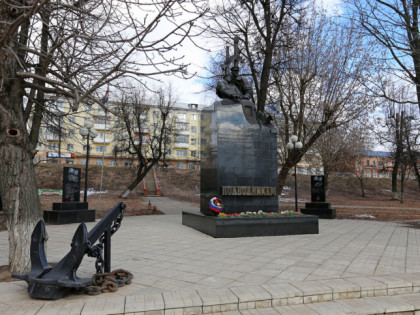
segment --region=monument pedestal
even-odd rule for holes
[[[215,215],[209,208],[210,198],[217,197],[221,199],[224,207],[223,213],[256,212],[260,210],[267,212],[278,212],[277,146],[277,131],[273,125],[265,125],[250,121],[250,115],[245,116],[244,107],[238,103],[231,105],[224,105],[216,101],[211,107],[203,110],[201,124],[202,131],[201,140],[201,190],[200,211],[206,215]]]
[[[301,209],[301,213],[308,215],[314,215],[322,219],[335,219],[336,217],[336,209],[331,208],[331,203],[321,202],[314,202],[310,203],[305,203],[305,208]]]
[[[88,209],[88,203],[80,202],[64,202],[60,203],[53,203],[53,210],[44,210],[43,213],[44,222],[52,224],[65,224],[87,222],[95,222],[95,217],[96,211],[92,209]]]

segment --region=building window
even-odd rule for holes
[[[87,146],[85,145],[83,145],[83,151],[86,152],[87,150]]]
[[[101,159],[96,159],[95,161],[95,165],[103,165],[103,160]]]
[[[114,141],[119,140],[119,134],[114,134]]]
[[[181,113],[177,114],[178,121],[179,120],[183,120],[184,122],[187,118],[187,117],[185,113]]]
[[[376,165],[376,161],[374,159],[373,162],[371,163],[373,163],[372,165],[375,169]]]
[[[106,119],[104,118],[106,117],[97,117],[96,119],[96,123],[99,124],[108,124]]]
[[[189,143],[189,138],[185,136],[178,136],[175,138],[175,142],[182,143]]]
[[[74,164],[74,159],[69,158],[67,159],[66,160],[66,164]]]
[[[110,165],[113,166],[118,166],[118,161],[116,160],[110,160]]]
[[[49,149],[54,150],[58,150],[59,148],[59,144],[57,143],[51,143],[47,145]]]
[[[183,150],[177,150],[177,156],[187,156],[187,151]]]
[[[176,168],[179,169],[184,169],[184,163],[182,162],[177,162],[176,164]]]
[[[142,141],[144,144],[147,140],[147,136],[146,135],[142,135]]]
[[[40,150],[42,148],[42,144],[38,142],[36,146],[36,150]]]
[[[89,118],[84,118],[84,123],[89,122],[92,120]]]
[[[92,106],[90,105],[86,105],[84,106],[86,111],[91,111],[92,110]]]
[[[197,141],[196,140],[198,139],[192,138],[191,140],[191,144],[194,145],[196,145]]]
[[[204,151],[200,151],[200,156],[202,157],[206,157],[206,152]]]
[[[188,169],[191,170],[195,170],[196,169],[195,164],[188,164]]]
[[[106,152],[106,146],[96,146],[96,152]]]
[[[154,111],[153,114],[154,119],[158,119],[159,117],[159,111]]]
[[[198,155],[196,153],[198,152],[194,150],[195,151],[191,151],[191,155],[192,157],[196,157]]]
[[[191,114],[191,120],[192,120],[196,121],[197,119],[197,114]]]
[[[86,159],[80,159],[80,164],[82,165],[86,165]]]
[[[125,160],[124,163],[124,167],[130,167],[132,165],[132,161],[130,160]]]
[[[68,137],[74,137],[75,135],[75,134],[74,130],[69,130],[67,134]]]
[[[366,167],[369,167],[370,162],[368,161],[370,160],[366,160]]]
[[[74,149],[74,145],[72,144],[67,144],[67,150],[69,151],[73,151]]]
[[[197,127],[195,126],[191,126],[191,132],[196,133],[197,131]]]
[[[69,122],[74,123],[75,123],[75,116],[68,116],[68,118]]]
[[[205,127],[202,126],[201,129],[201,133],[205,132]]]
[[[35,156],[33,160],[34,164],[35,163],[41,162],[40,161],[41,158],[39,156]]]
[[[202,145],[206,145],[207,143],[207,139],[201,139],[201,143]]]

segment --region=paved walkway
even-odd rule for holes
[[[162,197],[150,198],[151,203],[164,211],[168,215],[129,217],[124,218],[121,228],[112,238],[112,269],[125,268],[134,274],[133,284],[120,288],[116,293],[107,293],[97,297],[85,296],[72,296],[56,301],[43,301],[30,299],[26,291],[27,286],[25,282],[0,283],[0,309],[2,314],[119,314],[123,313],[154,314],[179,314],[229,311],[233,314],[270,314],[285,313],[308,314],[307,306],[314,312],[325,314],[327,309],[337,309],[330,314],[353,313],[365,314],[407,310],[420,310],[420,292],[420,230],[406,227],[395,223],[353,220],[319,220],[320,235],[305,235],[216,239],[182,225],[180,211],[185,210],[199,211],[194,206]],[[56,226],[52,225],[47,226],[48,235],[47,256],[49,262],[57,262],[69,251],[71,240],[78,224]],[[77,274],[81,277],[89,277],[95,272],[93,259],[85,257]],[[7,264],[8,241],[6,232],[0,232],[0,265]],[[95,225],[89,222],[88,229]]]

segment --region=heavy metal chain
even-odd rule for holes
[[[115,292],[118,288],[131,283],[133,276],[130,272],[123,269],[117,269],[110,273],[99,273],[95,274],[92,278],[93,282],[93,285],[84,288],[84,292],[89,295],[98,295],[104,292]]]
[[[103,233],[99,239],[97,245],[91,246],[87,254],[90,257],[96,257],[95,266],[97,274],[102,274],[104,269],[103,250],[104,246],[103,246],[105,239],[105,233]],[[110,232],[111,236],[120,228],[122,219],[123,219],[124,215],[124,211],[122,211],[119,215],[115,220],[112,225],[110,229]]]

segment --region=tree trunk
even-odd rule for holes
[[[157,161],[152,163],[147,167],[139,167],[138,171],[137,172],[136,177],[132,183],[126,188],[120,196],[122,198],[128,198],[129,195],[136,187],[157,162]]]
[[[33,162],[33,146],[30,144],[25,124],[23,121],[22,108],[23,108],[20,83],[18,79],[6,80],[6,85],[0,93],[0,190],[3,210],[5,214],[8,231],[9,245],[9,267],[12,273],[23,273],[28,271],[30,267],[30,246],[31,234],[36,223],[41,217],[41,207],[37,191]]]
[[[406,167],[405,163],[402,163],[401,166],[401,170],[400,187],[400,203],[404,203],[404,197],[405,179]]]
[[[2,206],[5,215],[9,241],[9,267],[12,273],[23,273],[28,271],[30,267],[30,248],[31,234],[36,223],[41,217],[41,207],[37,191],[33,162],[33,157],[36,151],[34,146],[30,143],[23,113],[23,88],[20,79],[15,76],[18,69],[18,63],[16,57],[12,52],[17,50],[17,35],[12,38],[6,38],[6,47],[0,47],[0,80],[2,84],[0,88],[0,191]],[[15,17],[9,15],[4,7],[0,7],[0,11],[4,23],[0,24],[0,33],[4,34],[8,24],[13,22]]]
[[[362,196],[361,194],[362,197],[366,197],[365,193],[364,184],[363,178],[362,176],[358,177],[360,176],[356,177],[358,178],[360,185],[361,192]]]
[[[325,198],[329,197],[328,196],[328,183],[329,175],[330,171],[328,166],[327,165],[326,167],[324,163],[324,183],[325,194]]]
[[[287,179],[289,172],[293,165],[293,163],[288,160],[286,160],[286,162],[281,169],[280,172],[278,176],[278,180],[279,190],[278,194],[281,195],[283,189]]]

